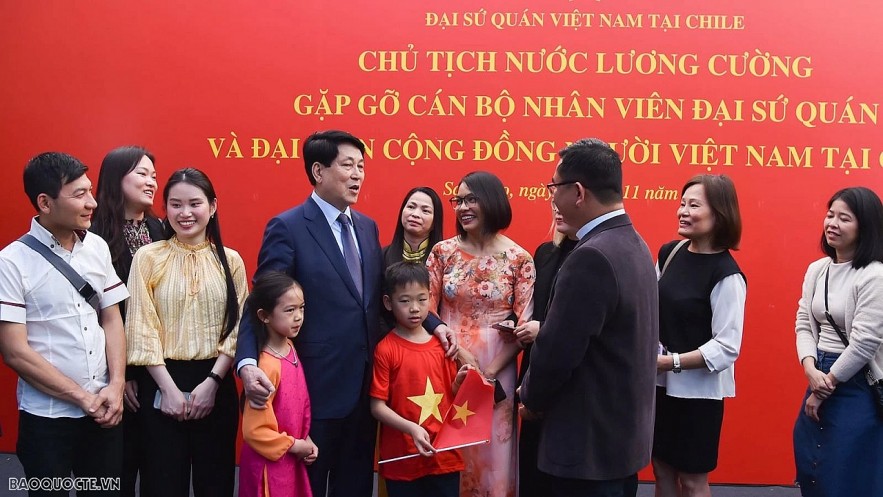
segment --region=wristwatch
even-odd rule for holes
[[[682,372],[681,364],[680,359],[679,353],[672,353],[673,365],[672,372],[676,374],[678,374]]]
[[[212,371],[208,373],[207,377],[210,378],[220,385],[220,383],[221,385],[223,380],[221,376],[216,373]]]

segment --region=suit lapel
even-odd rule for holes
[[[311,197],[305,203],[304,214],[307,229],[316,242],[320,249],[326,256],[350,292],[357,301],[362,301],[351,277],[342,253],[327,221],[324,215],[319,207]],[[364,277],[364,267],[363,269],[363,279]]]

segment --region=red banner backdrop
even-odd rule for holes
[[[206,171],[216,183],[226,240],[253,270],[264,224],[271,215],[304,200],[309,191],[300,155],[301,140],[316,129],[341,128],[355,133],[368,143],[367,181],[357,208],[378,220],[384,241],[390,239],[401,198],[412,185],[429,185],[447,197],[464,173],[481,168],[498,174],[509,188],[516,220],[507,234],[531,251],[546,237],[550,219],[546,189],[562,145],[585,136],[607,139],[624,157],[627,208],[652,250],[676,236],[675,212],[682,184],[695,173],[727,173],[737,183],[745,225],[742,249],[736,255],[750,282],[744,340],[737,368],[738,397],[727,401],[719,469],[710,476],[716,482],[785,484],[792,481],[791,429],[805,384],[794,350],[793,321],[804,269],[821,254],[817,248],[826,199],[838,188],[862,184],[881,191],[883,173],[878,115],[881,78],[879,23],[883,6],[851,0],[832,5],[819,0],[758,2],[560,0],[364,2],[193,0],[185,2],[92,1],[6,2],[0,21],[0,98],[3,160],[0,182],[6,200],[0,242],[5,245],[27,229],[32,210],[21,189],[21,171],[28,158],[46,149],[70,152],[89,164],[94,182],[104,153],[121,144],[143,144],[155,153],[161,182],[176,168],[193,165]],[[14,451],[15,428],[14,374],[1,368],[0,450]],[[454,233],[448,213],[447,234]]]

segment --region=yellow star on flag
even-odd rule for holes
[[[455,404],[453,406],[456,412],[452,419],[456,420],[457,419],[462,420],[465,427],[467,423],[467,419],[476,413],[468,409],[468,400],[463,403],[462,407]]]
[[[444,393],[435,393],[428,377],[427,378],[425,391],[423,395],[406,397],[421,408],[420,418],[418,424],[422,424],[430,415],[436,418],[439,422],[443,422],[439,409],[439,405],[443,399]]]

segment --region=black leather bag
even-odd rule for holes
[[[883,420],[883,379],[874,380],[869,369],[867,376],[872,392],[874,402],[878,416]]]

